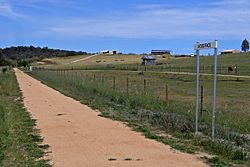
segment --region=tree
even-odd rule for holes
[[[245,40],[243,40],[241,47],[242,51],[247,52],[249,49],[249,43],[246,38]]]
[[[29,63],[30,62],[28,62],[24,60],[20,61],[18,61],[17,64],[18,67],[27,67]]]
[[[5,66],[6,64],[6,62],[4,56],[3,57],[1,50],[0,52],[0,66]]]

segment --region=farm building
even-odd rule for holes
[[[232,50],[234,49],[230,50],[225,50],[220,53],[223,54],[227,54],[240,53],[242,51],[238,50]]]
[[[153,55],[158,55],[171,54],[171,51],[169,50],[152,50],[151,53]]]
[[[106,51],[101,51],[101,54],[108,54],[112,55],[117,54],[117,51],[113,50],[104,50]]]
[[[142,61],[142,65],[155,65],[156,63],[156,58],[153,56],[143,56],[142,59],[143,63]]]

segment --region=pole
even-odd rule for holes
[[[203,107],[204,93],[204,88],[202,84],[201,89],[201,105],[200,109],[202,120],[203,118]]]
[[[146,79],[144,79],[144,93],[146,93]]]
[[[199,75],[200,69],[200,60],[199,51],[197,48],[196,52],[197,60],[197,69],[196,84],[196,120],[195,118],[196,122],[196,129],[195,127],[196,131],[194,132],[198,133],[198,121],[199,117],[198,119],[199,115],[199,87],[200,73]],[[199,43],[200,42],[197,42],[197,46]]]
[[[212,122],[212,140],[214,140],[215,136],[215,127],[216,111],[216,100],[217,84],[216,86],[217,80],[217,58],[218,50],[217,46],[214,50],[214,54],[215,58],[214,63],[214,87],[213,102],[213,107]],[[216,46],[217,44],[217,39],[216,41]]]

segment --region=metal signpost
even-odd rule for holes
[[[216,40],[213,42],[211,42],[200,44],[198,41],[195,45],[196,54],[197,58],[197,72],[196,95],[196,129],[196,133],[198,133],[199,127],[198,128],[199,112],[199,90],[200,72],[200,58],[199,53],[200,55],[200,50],[207,49],[214,49],[214,54],[215,58],[214,65],[214,84],[213,101],[213,105],[212,122],[212,138],[214,141],[215,133],[215,124],[216,106],[216,91],[217,85],[216,87],[217,79],[217,64],[218,46],[218,41]]]

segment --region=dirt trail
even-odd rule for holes
[[[58,167],[203,167],[208,166],[195,156],[174,151],[168,146],[162,144],[152,140],[146,139],[139,133],[133,131],[121,123],[104,118],[98,117],[98,113],[86,106],[42,84],[38,81],[18,70],[15,70],[19,85],[23,93],[25,106],[35,120],[37,118],[37,125],[40,130],[41,128],[41,134],[44,138],[44,142],[51,146],[50,151],[51,165]]]

